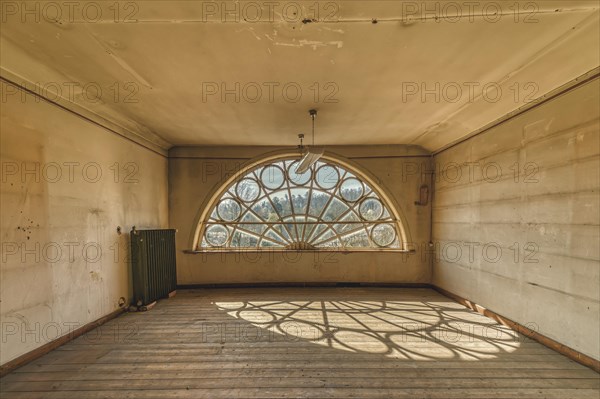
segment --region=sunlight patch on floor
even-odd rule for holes
[[[523,338],[508,328],[498,325],[491,320],[450,302],[429,303],[425,302],[371,301],[342,300],[338,301],[223,301],[215,302],[217,309],[226,312],[232,319],[243,320],[259,329],[268,330],[267,336],[278,335],[280,339],[308,341],[318,345],[356,353],[384,354],[387,358],[413,360],[437,360],[450,359],[473,360],[491,359],[518,349]]]

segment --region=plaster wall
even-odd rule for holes
[[[1,112],[1,222],[2,258],[0,272],[1,319],[2,333],[0,360],[3,364],[118,309],[120,300],[128,303],[131,292],[128,259],[128,232],[134,227],[168,228],[167,187],[167,158],[153,152],[61,108],[25,93],[3,97]],[[119,225],[123,234],[116,233]]]
[[[600,119],[599,79],[595,79],[436,155],[434,159],[436,170],[433,215],[433,234],[436,250],[433,274],[434,284],[484,306],[497,313],[514,320],[591,357],[600,359],[600,233],[599,223]]]

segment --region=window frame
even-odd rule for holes
[[[201,247],[202,239],[206,229],[210,224],[209,219],[214,208],[229,189],[254,169],[279,161],[302,158],[299,152],[281,151],[274,152],[255,158],[243,164],[235,172],[218,183],[204,201],[194,222],[195,226],[190,241],[191,250],[183,251],[187,253],[250,253],[273,252],[340,252],[344,253],[361,252],[414,252],[410,245],[410,237],[405,217],[397,203],[382,184],[363,167],[350,160],[326,151],[319,161],[324,162],[330,162],[346,169],[360,180],[369,185],[373,192],[377,195],[389,212],[392,219],[381,223],[394,224],[399,244],[397,248],[374,247],[370,248],[334,247],[320,247],[308,249],[294,249],[282,247]]]

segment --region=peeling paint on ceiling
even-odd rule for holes
[[[172,145],[296,145],[297,135],[310,129],[307,109],[319,108],[318,144],[416,144],[433,151],[459,139],[600,65],[599,9],[597,1],[536,1],[537,10],[507,8],[487,16],[483,8],[461,15],[446,2],[438,2],[437,16],[423,10],[404,9],[397,4],[410,2],[372,1],[332,2],[338,9],[326,9],[326,3],[304,3],[294,10],[284,1],[271,10],[263,4],[257,21],[249,2],[237,2],[228,10],[220,10],[217,2],[159,1],[140,1],[121,4],[118,15],[104,7],[101,18],[91,21],[77,15],[65,15],[53,22],[41,14],[39,23],[20,14],[3,14],[1,69],[36,85],[58,87],[63,97],[125,127],[156,142],[159,137]],[[74,95],[66,90],[75,85]]]

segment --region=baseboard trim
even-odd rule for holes
[[[310,288],[325,287],[330,288],[334,287],[349,288],[373,287],[386,288],[432,288],[430,284],[426,283],[365,283],[343,282],[293,282],[289,283],[277,282],[271,283],[217,283],[201,284],[177,285],[178,290],[210,289],[231,288]]]
[[[100,326],[124,313],[125,309],[121,308],[107,315],[74,330],[70,333],[60,337],[18,357],[0,366],[0,378],[7,374],[39,358],[57,348]]]
[[[437,286],[431,285],[432,288],[441,294],[448,297],[472,310],[492,319],[501,324],[536,341],[545,346],[599,373],[600,373],[600,361],[595,359],[576,350],[560,343],[548,337],[526,327],[510,319],[496,313],[478,304]]]

